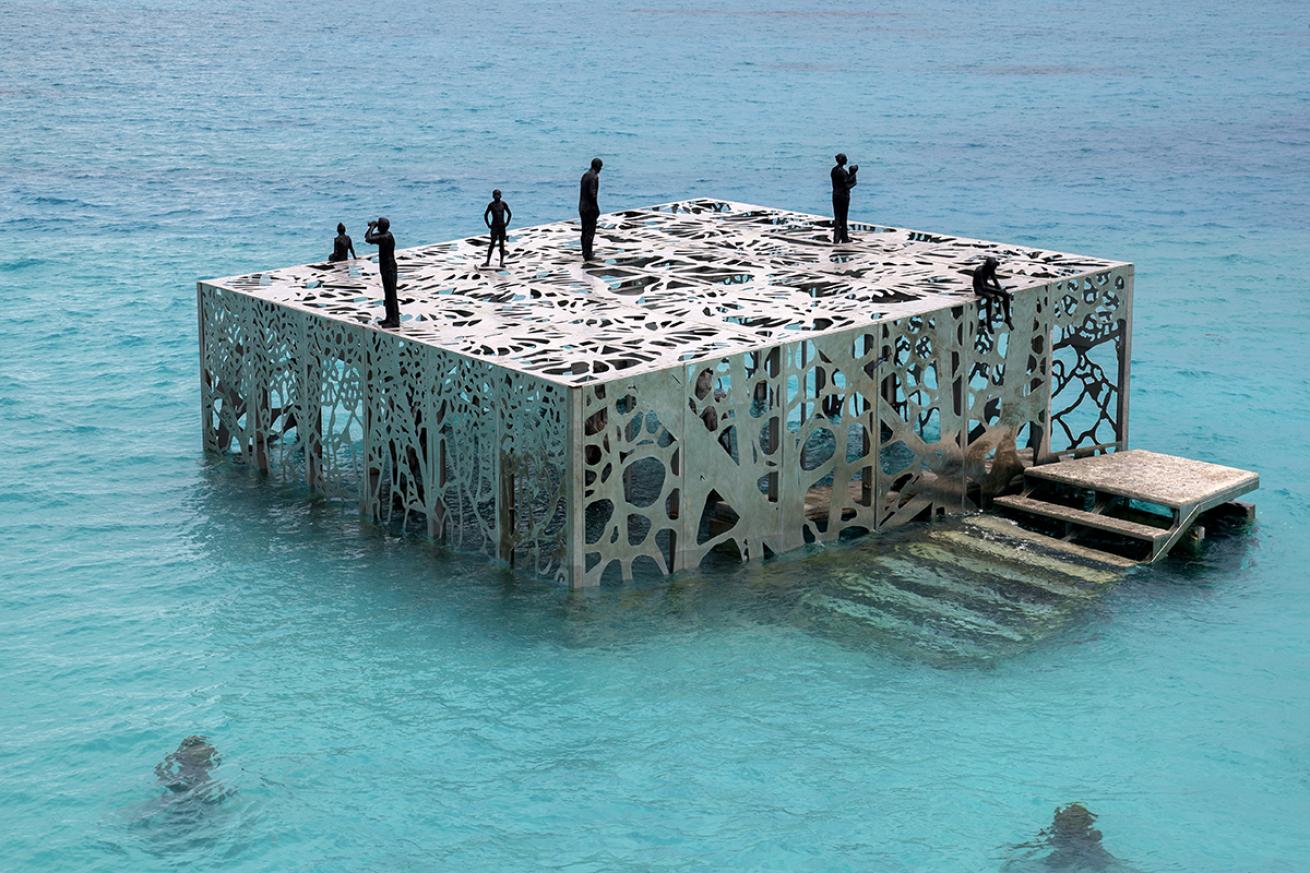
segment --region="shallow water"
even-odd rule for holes
[[[914,4],[897,9],[849,4],[447,4],[370,18],[359,4],[9,2],[0,24],[0,548],[0,857],[6,870],[767,869],[997,870],[1049,821],[1054,806],[1080,799],[1098,814],[1107,849],[1144,871],[1300,870],[1310,865],[1310,602],[1305,595],[1310,359],[1302,332],[1310,311],[1310,18],[1303,3]],[[1250,537],[1098,589],[1031,634],[961,624],[946,594],[940,627],[815,620],[814,602],[849,589],[889,603],[873,543],[578,596],[360,525],[353,513],[206,461],[199,452],[194,280],[323,257],[338,219],[360,239],[366,217],[387,213],[403,246],[474,232],[489,189],[500,186],[523,224],[570,216],[577,177],[594,152],[606,158],[601,203],[609,210],[701,194],[823,212],[830,155],[841,148],[863,167],[853,217],[1124,258],[1137,263],[1132,443],[1260,471],[1260,525]],[[151,770],[184,736],[204,732],[222,751],[220,802],[165,797]]]

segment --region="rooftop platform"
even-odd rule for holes
[[[971,271],[989,254],[999,259],[1002,285],[1019,293],[1061,280],[1130,264],[1014,244],[858,222],[849,224],[854,243],[832,246],[831,218],[722,200],[696,199],[602,215],[596,239],[597,262],[582,264],[576,222],[560,222],[512,230],[506,268],[480,268],[488,243],[486,235],[397,251],[402,322],[397,336],[569,386],[600,382],[829,335],[972,302]],[[383,294],[375,262],[361,261],[311,264],[207,281],[203,285],[239,292],[322,317],[368,327],[381,318]]]

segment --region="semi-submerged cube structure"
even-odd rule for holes
[[[371,261],[314,264],[198,283],[204,446],[329,495],[357,496],[365,516],[382,524],[425,524],[429,535],[456,548],[474,549],[577,585],[696,567],[712,555],[749,559],[981,507],[1032,463],[1126,448],[1133,265],[1017,245],[852,222],[853,243],[833,246],[829,218],[726,201],[698,199],[602,215],[593,263],[582,264],[575,221],[513,231],[507,268],[482,270],[486,236],[398,251],[402,327],[381,331],[382,288]],[[1001,284],[1014,292],[1012,329],[983,321],[970,276],[988,254],[999,259]]]

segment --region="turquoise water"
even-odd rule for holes
[[[1106,847],[1141,871],[1310,870],[1310,601],[1306,592],[1310,411],[1306,265],[1310,247],[1310,18],[1304,3],[918,3],[897,8],[848,4],[474,4],[390,9],[375,23],[363,4],[7,2],[0,24],[0,557],[0,866],[7,870],[1000,870],[1064,803],[1080,799],[1099,814]],[[894,605],[870,622],[816,620],[813,595],[883,586],[874,544],[576,596],[359,525],[353,514],[201,457],[193,281],[324,257],[335,223],[387,213],[403,246],[472,233],[491,187],[502,187],[521,224],[570,216],[578,176],[593,153],[606,158],[601,204],[609,210],[701,194],[823,212],[830,155],[841,148],[863,167],[853,217],[1130,259],[1137,264],[1132,443],[1260,471],[1260,523],[1250,538],[1215,542],[1204,556],[1100,587],[1021,640],[963,623],[947,592],[936,625]],[[226,798],[212,804],[164,797],[152,767],[187,734],[206,733],[220,749]],[[963,570],[939,592],[972,584]]]

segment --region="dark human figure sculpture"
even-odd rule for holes
[[[1009,330],[1013,330],[1011,311],[1012,293],[1003,289],[996,276],[998,262],[995,257],[987,256],[981,266],[974,270],[972,280],[974,293],[981,297],[986,324],[990,327],[993,322],[995,314],[994,305],[999,301],[1005,324]]]
[[[1113,856],[1101,845],[1102,833],[1092,826],[1097,817],[1079,802],[1056,808],[1051,824],[1040,831],[1035,839],[1012,848],[1025,851],[1024,855],[1012,859],[1002,866],[1003,873],[1037,873],[1041,871],[1058,870],[1070,873],[1087,873],[1092,870],[1101,873],[1138,873],[1137,869]]]
[[[209,771],[220,762],[220,757],[215,747],[209,743],[206,737],[193,735],[182,740],[176,751],[169,754],[154,769],[159,782],[171,791],[178,793],[192,792],[213,782]]]
[[[502,200],[502,193],[499,189],[495,189],[492,194],[493,198],[484,211],[484,222],[490,230],[490,240],[486,260],[483,266],[489,266],[494,248],[499,240],[500,254],[500,265],[504,266],[506,240],[508,223],[512,218],[512,211],[507,202]]]
[[[857,185],[856,177],[859,167],[853,163],[848,170],[846,167],[847,157],[844,153],[838,153],[835,157],[836,163],[831,172],[834,219],[833,244],[850,243],[847,224],[850,201],[850,189]]]
[[[1078,871],[1102,871],[1127,869],[1101,845],[1102,833],[1092,826],[1097,816],[1080,803],[1074,803],[1056,809],[1051,825],[1039,833],[1039,842],[1051,848],[1053,852],[1045,858],[1045,864],[1048,868]]]
[[[379,271],[385,294],[385,319],[379,323],[379,327],[393,329],[399,327],[400,319],[396,288],[398,273],[395,257],[395,240],[389,229],[389,220],[385,217],[380,217],[374,221],[369,222],[365,238],[366,243],[378,246],[378,257]]]
[[[347,255],[352,259],[357,257],[353,248],[353,241],[346,233],[346,229],[344,223],[338,223],[337,228],[337,235],[333,242],[333,250],[329,258],[329,262],[339,262],[347,260]]]
[[[604,165],[599,157],[592,159],[590,168],[580,179],[579,213],[581,221],[581,240],[583,261],[593,260],[593,243],[600,211],[598,203],[599,174]]]

